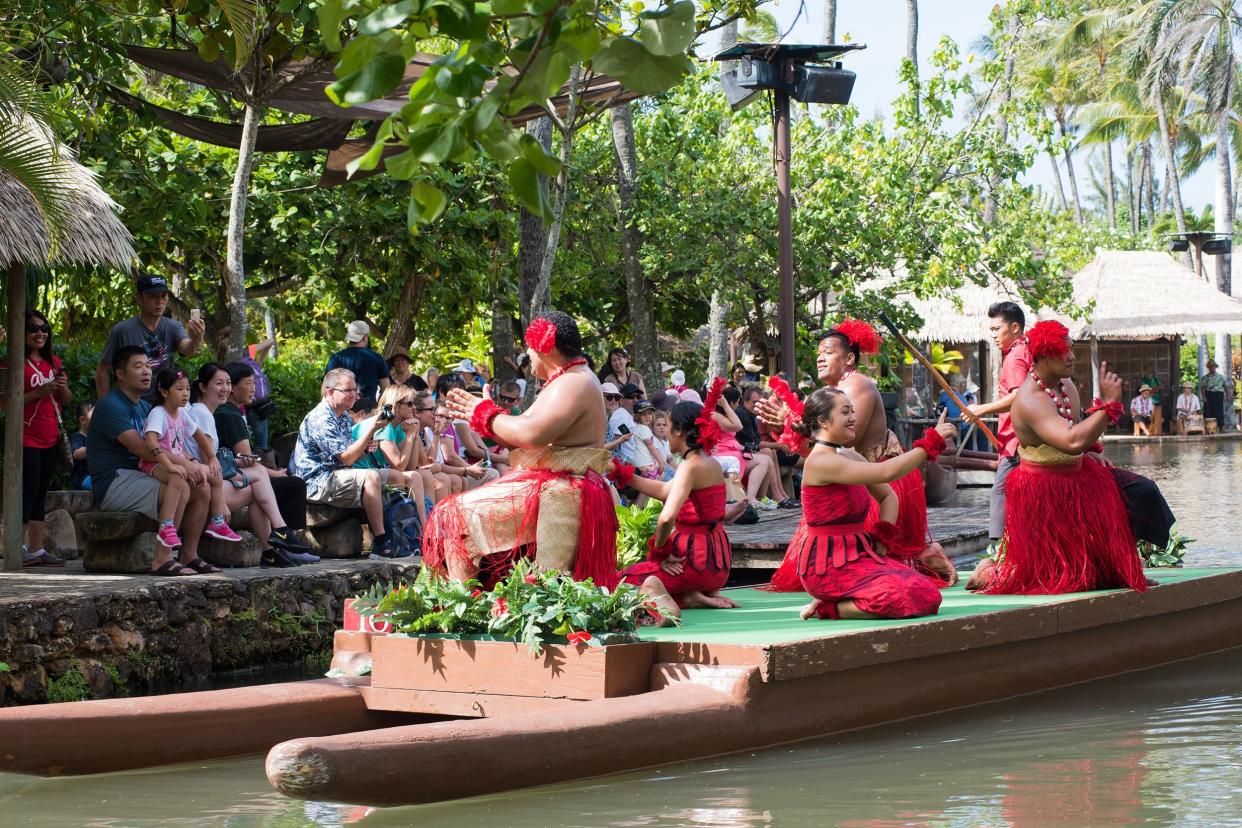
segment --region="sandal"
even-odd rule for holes
[[[198,574],[209,574],[222,573],[221,569],[207,562],[201,558],[197,557],[186,564],[184,562],[183,566],[192,570]]]
[[[147,574],[155,576],[163,576],[172,577],[189,576],[198,574],[197,572],[184,566],[175,559],[171,559],[153,570],[149,570]]]

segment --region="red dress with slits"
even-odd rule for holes
[[[726,507],[726,486],[722,483],[692,491],[677,516],[673,532],[664,546],[650,551],[647,561],[630,566],[622,574],[625,581],[637,586],[651,575],[657,576],[680,606],[680,594],[693,591],[706,592],[722,589],[727,582],[731,565],[731,547],[723,525]],[[684,569],[680,575],[672,575],[660,568],[660,562],[671,555],[684,558]]]
[[[867,530],[868,513],[874,501],[864,485],[829,484],[821,486],[803,485],[804,529],[795,535],[785,559],[796,559],[798,576],[805,591],[820,601],[817,612],[819,618],[839,618],[836,602],[851,598],[859,610],[884,618],[905,618],[936,614],[942,600],[937,581],[921,574],[902,562],[876,554]]]

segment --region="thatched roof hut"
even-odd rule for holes
[[[100,188],[92,171],[74,161],[67,148],[55,146],[55,137],[30,118],[0,123],[0,129],[37,155],[42,151],[55,149],[55,167],[64,210],[64,232],[53,249],[44,217],[30,191],[13,175],[0,168],[0,270],[6,274],[7,286],[9,348],[21,347],[26,303],[26,266],[31,265],[108,265],[128,270],[134,257],[131,234],[116,216],[114,201]],[[14,415],[22,409],[24,377],[21,367],[8,371],[6,387],[5,464],[3,479],[5,529],[4,534],[4,569],[12,570],[21,568],[22,417]]]
[[[71,218],[68,229],[57,248],[52,264],[109,265],[128,270],[134,257],[131,235],[116,215],[116,204],[98,184],[94,173],[74,160],[66,147],[59,147],[60,174],[69,195],[68,208]],[[0,168],[0,265],[7,266],[15,263],[44,265],[49,263],[50,244],[42,215],[29,191],[12,175]],[[42,144],[50,148],[54,139],[28,119],[23,125],[30,144]]]

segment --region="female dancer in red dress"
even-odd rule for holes
[[[680,608],[733,608],[739,605],[719,593],[728,580],[731,563],[731,547],[723,526],[726,504],[724,477],[721,467],[709,454],[717,431],[701,421],[705,412],[710,422],[712,408],[683,401],[671,409],[668,439],[672,450],[684,457],[672,480],[666,483],[636,476],[628,481],[630,486],[664,504],[655,533],[650,540],[648,560],[631,566],[624,571],[623,578],[655,599],[661,616],[670,623]],[[718,387],[713,387],[707,402],[719,397]]]
[[[886,547],[897,539],[898,500],[889,483],[911,472],[927,459],[934,459],[945,447],[947,439],[956,435],[956,426],[943,421],[914,444],[912,450],[878,463],[859,462],[837,452],[853,440],[857,420],[847,394],[833,388],[820,388],[806,400],[803,420],[794,427],[814,445],[805,462],[802,493],[805,527],[792,542],[787,556],[796,555],[800,582],[814,600],[801,611],[802,618],[845,619],[904,618],[935,614],[941,601],[938,582],[886,556]],[[868,531],[865,523],[872,499],[878,501],[880,521]]]

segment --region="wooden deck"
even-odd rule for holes
[[[733,568],[738,569],[773,569],[778,566],[801,518],[801,509],[781,510],[760,513],[760,522],[746,526],[732,525],[725,527],[733,548]],[[951,558],[970,555],[986,547],[988,510],[986,505],[965,505],[929,508],[928,513],[929,529]]]

